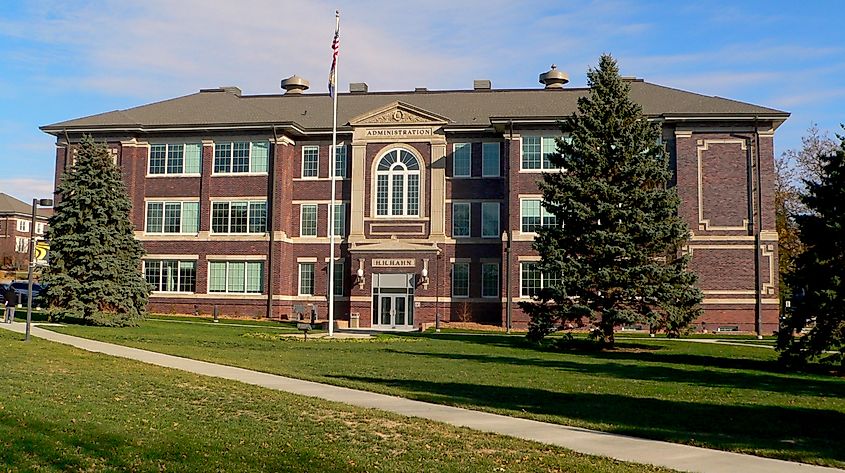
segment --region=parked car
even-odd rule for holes
[[[12,288],[14,289],[18,296],[18,303],[24,306],[26,305],[29,297],[28,288],[28,281],[16,281],[11,283]],[[39,283],[33,283],[32,287],[33,303],[34,307],[38,306],[41,301],[39,297],[44,288]]]
[[[7,289],[11,286],[7,283],[0,283],[0,306],[4,305],[5,303],[5,293]]]

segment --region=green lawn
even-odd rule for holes
[[[347,406],[92,353],[37,339],[25,344],[18,335],[0,329],[0,350],[4,355],[4,367],[0,374],[0,471],[174,471],[179,472],[250,471],[342,472],[347,471],[430,472],[565,471],[617,473],[667,470],[577,454],[564,449],[384,413]]]
[[[616,352],[557,352],[537,350],[527,345],[522,338],[493,335],[430,334],[380,337],[370,341],[292,340],[260,328],[147,321],[137,328],[117,329],[70,326],[58,331],[172,354],[416,399],[613,432],[845,468],[845,380],[828,375],[778,372],[775,351],[767,348],[678,342],[658,338],[621,341]]]

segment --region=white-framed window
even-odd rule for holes
[[[31,224],[30,220],[20,219],[18,219],[16,225],[18,233],[19,232],[25,233],[29,233],[30,231],[30,224]]]
[[[266,173],[268,169],[269,149],[269,142],[222,142],[215,143],[214,164],[214,174],[253,173]]]
[[[263,287],[263,262],[257,261],[209,261],[209,293],[262,293]]]
[[[298,295],[314,295],[315,267],[315,263],[311,262],[306,263],[299,263],[299,282]]]
[[[481,232],[481,236],[485,238],[494,238],[499,237],[500,225],[500,204],[497,202],[482,202],[481,207],[481,223],[482,227]]]
[[[148,170],[148,175],[199,175],[201,167],[202,144],[198,143],[181,143],[179,144],[152,144],[149,151]]]
[[[16,236],[15,239],[15,252],[20,253],[28,253],[29,247],[29,238]]]
[[[521,233],[535,233],[541,226],[551,226],[557,223],[555,215],[546,210],[542,203],[542,199],[522,199],[520,202],[521,228]]]
[[[342,236],[346,235],[346,203],[335,203],[334,220],[334,226],[333,230],[335,236]]]
[[[522,262],[520,265],[520,295],[525,298],[538,296],[537,295],[541,289],[555,286],[560,283],[560,278],[556,276],[541,272],[536,262]]]
[[[522,143],[521,169],[526,170],[537,170],[556,169],[549,160],[549,156],[557,152],[556,137],[550,136],[523,136]]]
[[[146,233],[194,234],[198,233],[199,223],[199,202],[165,201],[148,201],[146,204],[146,223],[145,225]]]
[[[319,146],[314,145],[302,146],[301,175],[302,178],[318,178],[319,162]]]
[[[481,267],[482,293],[482,297],[489,298],[494,298],[499,296],[499,263],[483,263]]]
[[[469,297],[469,273],[470,263],[452,263],[452,297]]]
[[[317,214],[318,208],[317,204],[300,204],[300,237],[317,237]]]
[[[344,178],[348,177],[347,172],[347,146],[343,144],[338,144],[335,150],[334,169],[336,177]]]
[[[416,157],[408,151],[403,149],[392,149],[383,155],[378,162],[376,169],[376,216],[419,216],[420,189],[420,164]]]
[[[471,177],[471,165],[472,143],[455,143],[453,146],[453,177]]]
[[[40,222],[36,222],[35,227],[35,233],[38,234],[43,234],[45,230],[45,224]]]
[[[143,271],[146,282],[152,286],[152,290],[158,292],[168,292],[191,293],[196,292],[196,261],[164,260],[143,260]]]
[[[500,176],[500,143],[496,142],[486,142],[482,144],[482,177],[496,177]]]
[[[216,201],[212,203],[211,226],[211,232],[219,234],[232,234],[265,233],[267,220],[267,201]]]
[[[333,288],[335,296],[343,296],[344,294],[345,273],[344,268],[345,268],[345,264],[343,260],[336,260],[334,266],[334,286]],[[328,295],[328,287],[326,292]],[[328,278],[327,283],[328,285]]]
[[[452,234],[453,238],[460,237],[469,237],[471,234],[471,204],[467,202],[452,202]]]

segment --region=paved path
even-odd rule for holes
[[[238,381],[267,388],[368,408],[378,409],[408,416],[418,417],[476,430],[500,434],[564,447],[581,453],[605,456],[625,461],[657,465],[684,471],[710,473],[844,472],[840,470],[677,444],[636,438],[441,405],[433,404],[392,396],[311,382],[234,367],[194,360],[56,333],[34,326],[31,332],[33,336],[77,347],[88,351],[102,353],[193,373]],[[0,327],[22,333],[25,326],[22,322],[11,325],[0,323]]]

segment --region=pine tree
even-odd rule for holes
[[[676,335],[700,315],[701,292],[695,287],[696,276],[687,270],[688,256],[681,254],[681,246],[688,240],[689,230],[678,214],[679,199],[674,189],[666,187],[672,176],[665,150],[660,141],[660,126],[648,120],[639,106],[629,98],[629,85],[621,79],[615,60],[610,55],[602,55],[598,69],[588,71],[589,94],[579,99],[577,111],[561,126],[568,139],[558,140],[556,153],[550,156],[552,164],[561,168],[561,172],[545,172],[539,184],[545,208],[556,217],[557,225],[542,227],[533,245],[542,257],[538,267],[546,274],[559,276],[559,282],[540,292],[540,302],[521,304],[531,318],[529,338],[540,339],[561,322],[588,319],[599,327],[596,334],[606,346],[614,344],[614,327],[625,324],[644,323]]]
[[[806,189],[800,199],[808,211],[796,217],[800,238],[805,250],[795,258],[795,270],[786,278],[796,299],[796,304],[779,331],[778,346],[783,360],[792,363],[802,363],[814,358],[836,363],[845,369],[845,204],[845,136],[839,136],[841,143],[834,153],[825,153],[818,156],[820,171],[815,179],[805,181]],[[804,337],[795,338],[795,334],[808,326],[813,326]]]
[[[105,144],[96,143],[89,135],[81,140],[73,166],[63,175],[57,191],[61,200],[55,208],[47,236],[51,242],[50,265],[44,276],[51,307],[50,312],[53,319],[76,319],[90,324],[116,326],[133,325],[145,316],[149,287],[140,272],[143,249],[133,234],[133,227],[129,217],[131,203],[119,170],[114,164]]]

